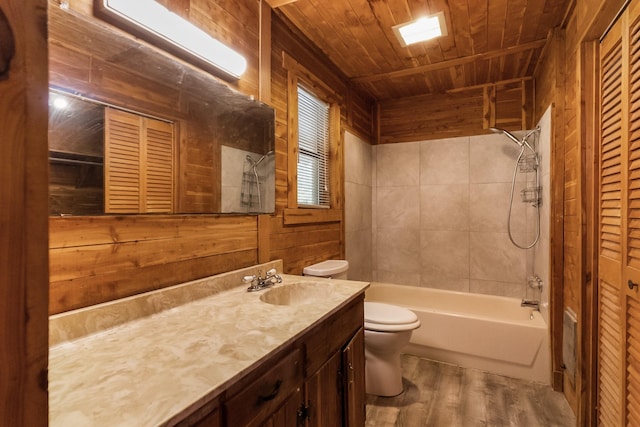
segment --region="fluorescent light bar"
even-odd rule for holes
[[[153,0],[104,0],[104,6],[121,17],[151,32],[178,47],[234,77],[238,78],[246,71],[247,63],[244,57],[197,27]]]
[[[412,44],[428,40],[442,36],[447,35],[445,22],[443,13],[440,12],[434,15],[417,19],[417,20],[407,23],[394,26],[393,29],[400,42],[403,47],[406,47]]]

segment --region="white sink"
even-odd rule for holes
[[[260,296],[260,300],[266,303],[276,305],[299,305],[312,304],[331,295],[335,285],[327,282],[294,282],[273,288],[268,290]]]

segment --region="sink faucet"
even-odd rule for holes
[[[252,275],[244,276],[242,280],[246,284],[250,284],[246,291],[252,292],[261,290],[282,282],[282,278],[277,274],[276,269],[271,269],[266,272],[265,277],[261,277],[263,272],[259,270],[257,275]]]
[[[535,310],[539,311],[540,309],[540,302],[537,300],[532,300],[522,299],[521,306],[522,307],[529,307],[534,309]]]

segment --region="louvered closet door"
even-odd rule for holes
[[[174,148],[173,124],[147,118],[144,123],[143,138],[144,149],[143,162],[143,190],[144,212],[160,213],[173,212],[173,178],[174,174],[173,167]]]
[[[140,212],[141,202],[140,153],[140,142],[142,135],[142,117],[133,114],[110,108],[105,108],[105,213],[133,213]]]
[[[636,284],[640,284],[640,18],[640,2],[633,3],[601,44],[601,130],[600,153],[600,238],[598,291],[599,296],[598,371],[599,381],[598,390],[599,426],[640,426],[640,301]]]
[[[174,124],[110,108],[106,108],[105,129],[105,213],[173,213],[174,193]]]

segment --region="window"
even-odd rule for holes
[[[288,97],[287,142],[288,155],[287,174],[287,205],[283,213],[285,225],[338,222],[343,220],[342,197],[343,167],[342,163],[341,112],[340,106],[344,99],[334,88],[317,77],[285,52],[283,56],[283,67],[288,71],[287,93]]]
[[[297,168],[298,178],[297,199],[299,205],[330,208],[329,175],[330,114],[330,105],[318,98],[298,83],[298,157]]]

